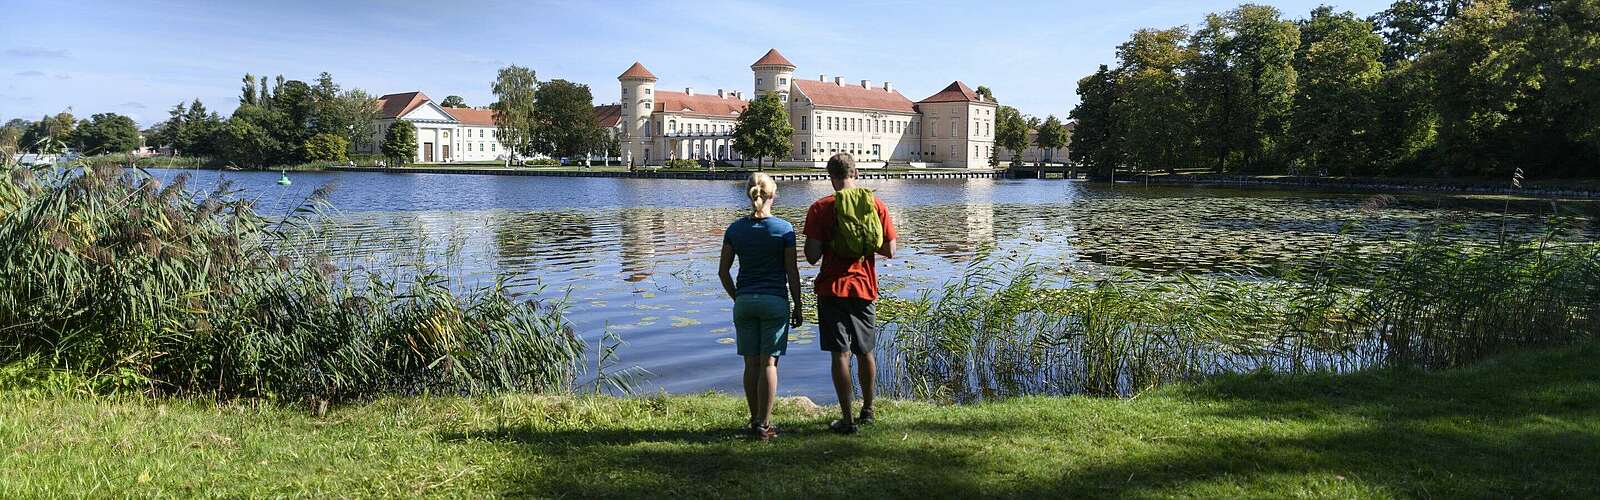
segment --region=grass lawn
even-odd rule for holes
[[[928,497],[1187,496],[1220,497],[1600,497],[1600,349],[1592,345],[1507,356],[1466,369],[1438,373],[1372,372],[1348,376],[1239,376],[1165,388],[1125,400],[1081,397],[1020,399],[972,406],[884,403],[878,424],[854,436],[835,436],[823,430],[831,412],[808,414],[796,405],[785,406],[776,420],[786,431],[773,443],[736,438],[743,402],[724,394],[634,399],[509,396],[486,398],[403,398],[337,408],[320,418],[295,409],[125,398],[51,395],[10,388],[0,396],[0,497],[79,496],[459,496]]]

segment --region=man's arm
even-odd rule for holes
[[[888,259],[892,259],[896,248],[896,240],[886,237],[883,243],[877,251],[876,253]]]
[[[806,240],[804,253],[808,264],[815,265],[819,262],[822,257],[823,251],[823,242],[817,238],[807,237]]]

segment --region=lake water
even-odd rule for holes
[[[208,191],[227,178],[264,212],[281,213],[301,204],[319,186],[332,183],[336,224],[331,233],[350,258],[377,262],[414,257],[420,244],[434,247],[434,259],[454,247],[453,267],[470,279],[487,282],[501,276],[520,290],[567,298],[569,318],[592,347],[608,329],[628,342],[620,352],[622,366],[640,366],[652,373],[641,387],[646,392],[740,391],[741,362],[734,353],[729,302],[716,279],[716,261],[723,229],[746,208],[742,182],[368,173],[295,173],[293,186],[277,186],[278,173],[189,171],[191,190]],[[1493,240],[1505,226],[1515,235],[1537,230],[1539,220],[1551,212],[1549,202],[1520,202],[1507,208],[1504,201],[1442,196],[1377,197],[1361,194],[1087,184],[1068,180],[974,180],[864,181],[888,204],[901,238],[898,258],[879,263],[884,289],[908,296],[953,277],[982,253],[1036,262],[1066,278],[1068,268],[1093,273],[1126,272],[1263,273],[1348,238],[1377,249],[1415,229],[1434,224],[1461,224],[1467,237]],[[805,395],[822,402],[833,401],[826,357],[817,344],[815,327],[808,324],[791,334],[790,349],[780,368],[780,395]],[[826,181],[781,183],[775,212],[800,227],[807,204],[833,190]],[[1568,204],[1582,215],[1594,212],[1593,203]],[[808,290],[817,269],[801,263]],[[170,178],[186,171],[156,170],[158,177]],[[1595,228],[1587,227],[1582,238],[1593,239]]]

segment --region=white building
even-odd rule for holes
[[[848,84],[843,77],[820,76],[815,80],[794,78],[795,66],[773,48],[752,65],[755,95],[776,93],[786,105],[795,132],[791,139],[793,149],[785,164],[821,167],[835,153],[850,153],[864,164],[984,168],[993,150],[993,126],[997,104],[981,97],[959,80],[920,102],[912,102],[894,89],[890,81],[876,87],[869,79]],[[690,87],[681,92],[656,90],[657,77],[637,61],[621,75],[620,137],[624,161],[655,165],[671,159],[735,159],[739,156],[732,151],[732,132],[738,115],[748,104],[740,93],[720,90],[713,94],[698,94]]]
[[[381,152],[381,145],[389,127],[398,120],[410,121],[417,129],[417,161],[421,163],[439,163],[504,161],[508,154],[507,148],[496,137],[492,111],[485,109],[463,108],[446,108],[438,105],[422,92],[408,92],[381,96],[377,101],[380,110],[372,140],[360,142],[356,148],[358,152],[371,153]]]

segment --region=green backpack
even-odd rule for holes
[[[882,246],[884,235],[883,225],[879,217],[873,192],[864,188],[849,188],[836,192],[834,205],[835,219],[834,229],[830,245],[833,252],[843,257],[860,258],[870,256]]]

